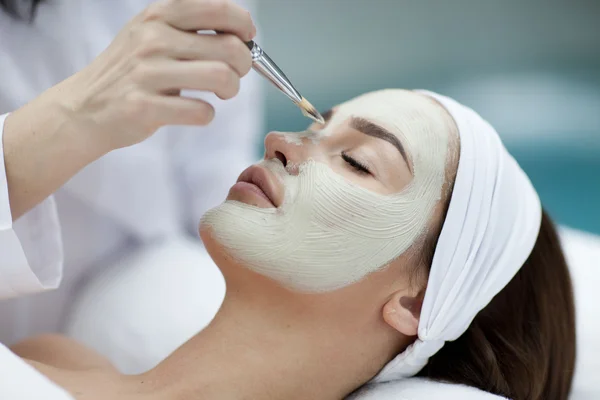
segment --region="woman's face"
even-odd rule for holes
[[[207,213],[201,223],[202,238],[225,250],[227,254],[254,271],[277,281],[290,289],[305,292],[326,292],[350,285],[388,264],[408,250],[426,231],[444,183],[449,127],[448,115],[437,103],[423,95],[403,90],[387,90],[366,94],[336,107],[326,114],[326,125],[312,124],[307,131],[296,133],[271,132],[265,139],[266,152],[264,161],[244,171],[230,191],[225,203]]]

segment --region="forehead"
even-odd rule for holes
[[[408,123],[414,123],[435,125],[438,120],[443,119],[443,109],[431,99],[421,94],[406,90],[394,89],[386,89],[365,94],[352,99],[335,107],[335,111],[331,123],[339,123],[350,117],[361,117],[386,125],[387,128],[399,127]]]
[[[432,99],[423,94],[401,89],[386,89],[365,94],[350,100],[335,107],[333,115],[328,128],[332,130],[352,117],[361,117],[379,125],[396,135],[414,156],[424,146],[434,145],[438,141],[446,142],[451,122],[450,117],[444,109]]]

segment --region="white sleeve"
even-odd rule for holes
[[[184,192],[187,228],[196,231],[201,216],[209,209],[216,206],[224,201],[229,189],[243,170],[260,159],[258,151],[264,128],[264,98],[262,77],[252,71],[242,79],[240,91],[235,98],[225,101],[219,100],[216,96],[204,94],[200,97],[215,106],[215,118],[210,125],[202,129],[194,128],[177,132],[177,140],[171,156],[175,166],[180,186]]]
[[[65,390],[61,388],[13,353],[0,343],[0,399],[12,400],[23,399],[66,400],[75,400]]]
[[[60,283],[62,277],[63,259],[62,241],[59,220],[54,200],[51,196],[21,217],[13,224],[9,200],[7,179],[4,160],[3,137],[4,122],[7,115],[1,115],[0,120],[0,299],[4,299],[56,288]]]

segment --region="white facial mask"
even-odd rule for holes
[[[288,173],[279,160],[270,160],[260,163],[282,179],[285,189],[285,201],[279,208],[263,209],[230,200],[206,213],[202,220],[203,229],[208,227],[217,241],[227,249],[230,255],[251,269],[279,282],[290,289],[305,292],[319,292],[335,290],[359,281],[370,273],[380,269],[402,254],[424,233],[433,210],[440,196],[444,180],[449,128],[442,109],[423,96],[400,90],[385,90],[364,95],[340,106],[326,128],[318,135],[329,135],[340,124],[352,116],[365,118],[398,135],[412,163],[413,179],[405,189],[395,195],[381,195],[354,184],[333,171],[327,165],[309,160],[299,166],[299,173],[295,176]]]

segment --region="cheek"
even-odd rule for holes
[[[411,173],[406,166],[405,168],[400,168],[394,169],[390,171],[384,171],[388,176],[388,181],[392,182],[390,186],[391,190],[390,190],[389,194],[398,193],[406,189],[409,184],[413,181],[413,177]]]

